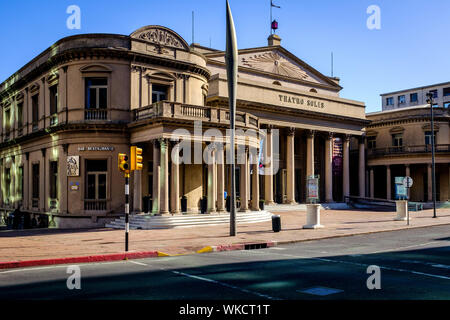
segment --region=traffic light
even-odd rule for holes
[[[119,153],[118,156],[118,169],[123,172],[128,173],[130,172],[129,167],[130,167],[128,162],[129,158],[127,154],[121,153]]]
[[[139,148],[135,146],[132,146],[130,151],[131,157],[131,171],[138,170],[142,170],[143,166],[142,161],[143,161],[142,152],[143,152],[142,148]]]

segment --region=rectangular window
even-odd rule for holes
[[[57,199],[58,197],[58,162],[56,161],[51,161],[50,164],[49,178],[50,182],[50,198],[53,199]]]
[[[85,94],[86,100],[85,105],[86,109],[107,109],[108,82],[107,78],[85,78]]]
[[[56,85],[54,85],[49,88],[50,96],[50,115],[56,114],[57,113],[58,103],[58,86]]]
[[[426,131],[425,134],[425,145],[431,145],[432,141],[430,140],[432,140],[431,131]],[[434,141],[436,145],[436,130],[434,133]]]
[[[23,166],[20,166],[18,172],[19,179],[19,183],[18,188],[19,188],[18,193],[19,194],[21,198],[19,199],[23,200],[24,198],[24,170]]]
[[[39,194],[40,188],[39,184],[40,178],[40,165],[39,163],[36,163],[32,164],[32,198],[35,199],[39,199],[40,193]]]
[[[413,103],[418,102],[418,95],[417,93],[413,93],[411,94],[410,95],[410,102]]]
[[[402,147],[403,145],[403,135],[401,134],[396,134],[392,135],[392,143],[393,147]]]
[[[438,90],[437,89],[435,90],[430,90],[429,92],[433,94],[433,98],[438,98]]]
[[[367,143],[368,149],[376,149],[376,137],[374,136],[369,136],[371,137],[367,137]]]
[[[33,130],[35,130],[38,128],[39,114],[39,95],[37,94],[33,96],[32,97],[32,122]]]
[[[406,102],[406,97],[405,95],[402,95],[398,96],[398,103],[401,104],[405,104]]]
[[[10,202],[11,192],[10,193],[11,183],[11,172],[10,168],[5,168],[5,197],[4,202],[7,204],[11,203]]]
[[[168,86],[162,85],[153,84],[152,87],[152,103],[167,100],[167,98]]]
[[[394,98],[392,97],[388,97],[390,98],[386,98],[386,105],[390,106],[393,105],[394,105]]]
[[[87,183],[86,190],[86,199],[93,200],[106,200],[107,196],[107,160],[86,160],[86,179]]]
[[[9,108],[5,110],[4,117],[4,123],[5,133],[9,139],[9,135],[11,126],[11,113],[10,108]]]
[[[22,102],[17,105],[17,112],[18,126],[20,129],[23,125],[23,102]]]
[[[449,96],[450,96],[450,87],[446,87],[448,88],[444,88],[443,91],[443,95],[444,97]]]

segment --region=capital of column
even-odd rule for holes
[[[364,133],[363,135],[362,135],[358,137],[359,143],[360,144],[365,144],[366,136]]]
[[[306,130],[306,134],[308,138],[314,138],[314,137],[316,133],[316,131],[314,130]]]
[[[326,140],[330,140],[334,138],[335,134],[336,133],[330,132],[326,132],[325,134],[325,138]]]
[[[345,142],[349,142],[351,137],[352,136],[348,134],[344,134],[342,137],[343,141]]]
[[[294,136],[295,134],[296,128],[291,127],[289,128],[288,129],[288,135],[290,136]]]
[[[266,129],[267,131],[267,133],[271,133],[274,128],[274,126],[272,125],[267,125]]]

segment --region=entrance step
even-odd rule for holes
[[[130,229],[163,229],[183,227],[191,227],[203,225],[213,225],[228,224],[230,220],[229,213],[225,213],[221,214],[204,214],[180,215],[154,216],[142,214],[134,215],[129,216]],[[268,211],[255,211],[246,213],[236,212],[236,223],[254,223],[271,221],[272,214]],[[124,229],[125,225],[125,217],[120,217],[120,218],[106,224],[104,227],[118,229]]]

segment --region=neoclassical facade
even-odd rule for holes
[[[366,114],[371,123],[367,128],[367,161],[368,193],[370,197],[390,200],[395,199],[395,177],[411,176],[413,180],[413,185],[410,191],[410,199],[414,201],[432,202],[432,191],[431,124],[430,105],[424,105],[409,107]],[[440,202],[446,202],[450,199],[449,184],[450,142],[449,122],[450,118],[448,108],[434,107],[434,127],[436,158],[435,156],[436,170],[436,199]]]
[[[34,215],[48,215],[54,225],[61,227],[99,226],[124,213],[124,178],[117,168],[117,153],[128,153],[132,144],[144,149],[144,168],[131,176],[132,212],[139,213],[146,211],[157,214],[199,213],[203,199],[207,199],[207,213],[224,212],[226,208],[224,193],[230,190],[230,167],[228,162],[229,122],[228,97],[224,52],[188,43],[175,32],[162,26],[147,26],[135,31],[131,35],[95,34],[79,35],[61,39],[27,64],[0,85],[1,129],[0,155],[1,207],[4,213],[17,207]],[[351,193],[364,196],[366,182],[364,129],[368,124],[363,103],[341,98],[339,79],[325,76],[281,46],[281,39],[276,35],[271,35],[267,46],[240,50],[236,126],[243,134],[237,137],[238,148],[242,150],[236,171],[239,211],[258,210],[261,198],[267,204],[293,204],[306,202],[306,177],[313,175],[319,176],[320,202],[342,201]],[[353,140],[359,154],[350,162],[350,144]],[[205,164],[203,154],[207,154],[214,160]],[[148,209],[144,199],[153,199]]]

